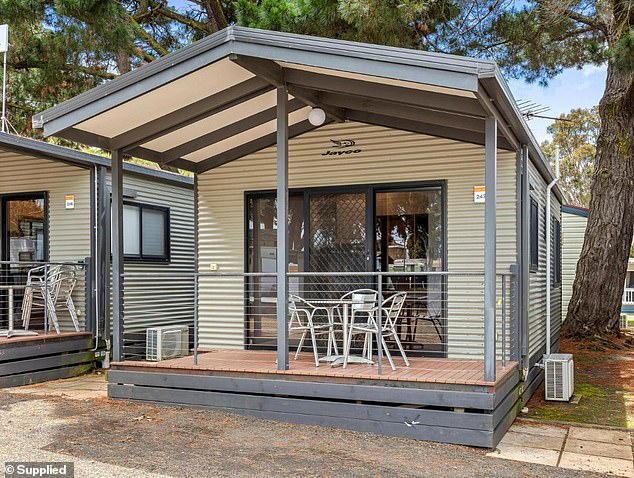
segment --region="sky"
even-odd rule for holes
[[[547,87],[543,87],[537,84],[529,84],[522,80],[510,80],[509,84],[516,100],[531,100],[536,103],[551,108],[543,115],[557,117],[562,113],[566,113],[575,108],[587,108],[598,105],[604,90],[606,77],[606,67],[587,66],[582,69],[568,69],[558,76],[551,80]],[[534,118],[528,123],[539,143],[550,138],[546,130],[553,120]]]

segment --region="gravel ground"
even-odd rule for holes
[[[392,438],[325,428],[284,424],[221,412],[149,405],[107,400],[69,400],[0,393],[0,462],[25,460],[50,461],[71,461],[75,463],[76,477],[104,477],[147,478],[164,476],[177,477],[365,477],[370,476],[456,478],[465,477],[542,477],[553,478],[602,476],[597,474],[565,470],[486,457],[486,450]]]

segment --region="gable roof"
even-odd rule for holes
[[[275,87],[286,86],[289,96],[289,137],[314,129],[306,119],[311,107],[318,106],[326,111],[329,121],[350,120],[391,127],[480,144],[484,144],[484,117],[497,115],[500,132],[498,147],[514,150],[526,144],[531,158],[548,182],[554,175],[525,121],[496,64],[492,61],[399,48],[232,26],[34,116],[34,126],[43,128],[46,136],[55,135],[110,150],[119,149],[125,153],[197,172],[203,172],[247,154],[275,144]]]

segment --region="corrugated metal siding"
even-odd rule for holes
[[[447,180],[448,266],[449,271],[482,271],[484,244],[484,205],[473,203],[473,186],[484,186],[484,149],[480,146],[358,123],[347,123],[326,126],[291,140],[289,155],[289,185],[293,188],[324,186],[443,180]],[[275,146],[199,175],[199,266],[201,272],[208,272],[210,263],[219,264],[221,272],[244,272],[244,192],[275,188]],[[199,305],[201,347],[243,347],[244,333],[244,300],[242,279],[202,278]],[[500,151],[498,162],[498,272],[507,272],[516,259],[516,156],[514,152]],[[449,351],[452,357],[482,352],[482,311],[475,309],[472,317],[455,318],[449,325]],[[361,153],[339,157],[321,157],[322,153],[332,146],[331,139],[354,139]],[[482,288],[482,278],[474,278],[478,289]],[[452,281],[448,290],[452,298]]]
[[[91,177],[90,170],[70,165],[62,162],[33,157],[19,153],[0,151],[0,194],[13,193],[40,192],[44,191],[48,192],[49,222],[49,259],[53,262],[71,262],[82,261],[91,254],[90,247],[90,197]],[[78,284],[73,296],[81,323],[85,321],[85,305],[84,274],[80,271]],[[71,330],[73,325],[67,313],[60,311],[60,322],[62,329]],[[75,209],[65,209],[65,195],[75,195]]]
[[[539,261],[537,270],[529,273],[529,354],[532,364],[539,360],[545,348],[546,340],[546,250],[545,231],[546,183],[533,164],[529,162],[529,172],[531,191],[529,195],[539,203]],[[561,324],[561,285],[556,285],[551,282],[552,286],[551,305],[551,332],[552,344],[556,344],[559,339],[559,332]],[[552,192],[551,213],[561,220],[561,204]],[[551,232],[551,247],[553,243],[553,236]]]
[[[582,216],[563,212],[562,215],[562,312],[563,321],[567,315],[568,307],[571,297],[573,284],[575,279],[577,263],[582,249],[587,222],[587,218]]]
[[[124,198],[135,202],[166,207],[170,208],[170,241],[171,259],[169,263],[159,263],[126,261],[124,268],[124,331],[127,339],[145,340],[145,331],[148,327],[180,324],[193,325],[194,283],[193,273],[195,269],[194,226],[194,194],[193,187],[182,186],[137,175],[124,173],[124,192],[130,190],[136,193],[135,198]],[[146,273],[157,273],[155,277],[147,277]],[[106,180],[110,188],[110,175]]]

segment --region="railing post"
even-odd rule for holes
[[[199,281],[199,277],[197,272],[195,272],[194,279],[194,365],[198,366],[198,337],[199,329],[198,314],[198,297]]]
[[[44,332],[45,336],[48,332],[49,328],[48,305],[49,307],[48,300],[48,293],[49,289],[48,285],[49,273],[49,265],[45,263],[44,270]]]
[[[379,274],[378,277],[378,300],[377,323],[377,343],[378,375],[382,375],[382,360],[383,356],[382,345],[382,314],[383,306],[382,308],[383,298],[383,276]]]

